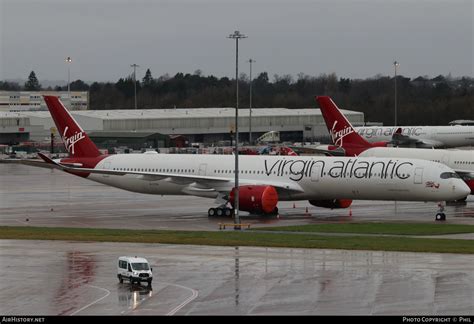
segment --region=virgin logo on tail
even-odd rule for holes
[[[74,155],[75,154],[74,147],[75,143],[76,143],[85,138],[85,136],[83,132],[76,133],[70,137],[67,137],[66,134],[69,128],[70,127],[66,126],[63,133],[63,136],[62,136],[65,146],[69,153],[73,154]]]
[[[336,131],[335,129],[338,121],[336,119],[330,131],[330,135],[333,141],[335,146],[341,146],[342,148],[343,142],[343,138],[348,135],[354,132],[353,128],[345,126],[342,130]]]

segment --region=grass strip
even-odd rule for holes
[[[145,230],[107,229],[79,228],[22,227],[12,227],[2,226],[0,230],[0,239],[54,240],[77,241],[112,242],[150,243],[231,246],[277,247],[298,248],[317,248],[359,250],[398,251],[413,252],[462,253],[474,254],[474,242],[470,240],[415,238],[380,237],[374,236],[334,236],[311,234],[281,233],[260,233],[256,231],[221,231],[217,232],[205,231],[179,231]]]
[[[410,235],[436,235],[451,234],[474,233],[474,225],[451,224],[441,223],[432,224],[428,223],[354,223],[338,224],[335,223],[331,224],[317,224],[293,226],[269,227],[254,229],[255,231],[262,230],[269,231],[302,232],[341,233],[374,234]]]

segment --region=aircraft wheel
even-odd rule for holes
[[[224,213],[226,217],[231,217],[232,215],[232,209],[228,208],[225,208]]]
[[[271,216],[278,215],[278,207],[275,207],[274,210],[268,213],[262,212],[256,212],[256,214],[259,214],[265,216]]]
[[[214,208],[210,208],[208,211],[208,216],[210,217],[214,217],[216,214],[216,209]]]
[[[437,221],[445,221],[446,219],[446,215],[443,213],[437,213],[435,219]]]
[[[218,217],[222,217],[224,215],[224,211],[223,208],[217,208],[216,210],[216,214]]]

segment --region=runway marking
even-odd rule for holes
[[[191,291],[192,295],[185,300],[179,305],[166,314],[166,316],[172,316],[181,309],[189,303],[198,297],[199,294],[198,291],[191,288],[176,284],[168,283],[166,283],[166,284],[174,286],[185,289]]]
[[[103,299],[110,295],[111,292],[108,290],[107,289],[92,285],[86,285],[88,286],[99,289],[105,291],[106,291],[106,295],[85,306],[74,312],[69,315],[72,316],[80,312],[97,303]]]

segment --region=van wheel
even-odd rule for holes
[[[119,282],[122,284],[123,283],[123,279],[121,275],[118,275]]]
[[[152,280],[148,280],[147,283],[148,281],[148,286],[151,286],[152,282]]]

